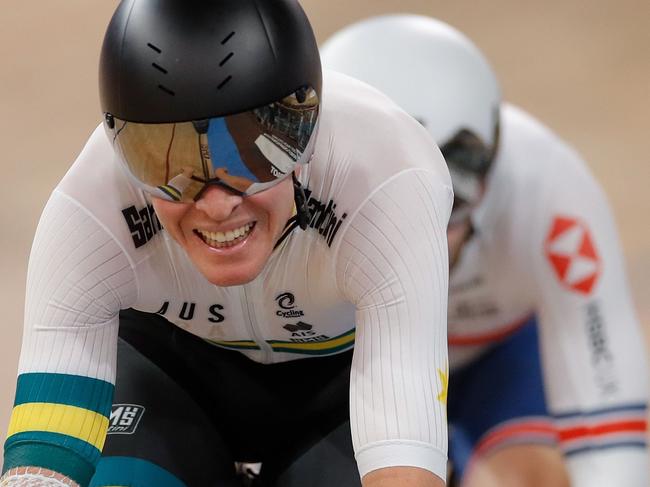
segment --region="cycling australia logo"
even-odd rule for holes
[[[143,406],[132,404],[114,404],[111,411],[109,423],[108,434],[134,434],[145,410]]]
[[[556,276],[564,286],[575,292],[586,295],[590,295],[598,280],[601,270],[601,262],[595,247],[590,231],[584,223],[576,219],[562,216],[557,216],[553,221],[545,242],[545,254],[549,261]]]
[[[317,342],[331,339],[326,335],[320,335],[312,328],[314,326],[301,320],[295,323],[287,323],[282,327],[291,334],[290,341],[297,343]],[[298,308],[295,303],[295,295],[290,292],[284,292],[275,298],[279,308],[276,312],[276,315],[283,318],[296,318],[304,316],[304,311]]]
[[[288,318],[295,318],[304,316],[304,312],[296,307],[295,302],[295,295],[289,292],[284,292],[275,298],[280,309],[276,310],[276,315],[281,317]]]

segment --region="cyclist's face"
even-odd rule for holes
[[[472,213],[480,203],[486,191],[486,180],[480,182],[478,197],[473,203],[456,196],[455,195],[452,213],[447,228],[447,236],[449,256],[450,269],[454,267],[458,260],[464,247],[472,233],[472,224],[471,217]]]
[[[208,187],[199,200],[193,203],[177,203],[154,198],[153,202],[156,212],[164,227],[174,239],[186,252],[199,271],[212,283],[219,286],[227,286],[245,284],[259,275],[271,254],[287,221],[292,215],[294,204],[292,178],[288,177],[277,185],[254,195],[243,197],[219,186]]]
[[[446,227],[447,229],[447,236],[449,255],[449,262],[450,268],[453,268],[457,262],[463,247],[466,242],[470,232],[471,226],[471,221],[469,217]]]

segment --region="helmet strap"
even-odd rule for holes
[[[294,188],[294,197],[296,208],[296,220],[301,229],[304,230],[308,227],[311,217],[307,203],[307,199],[303,187],[296,177],[295,172],[291,174]]]

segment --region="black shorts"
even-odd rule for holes
[[[349,379],[352,352],[267,365],[254,362],[238,352],[218,348],[154,315],[128,310],[120,314],[120,340],[118,346],[118,367],[114,402],[109,432],[98,471],[91,485],[126,485],[141,486],[162,484],[155,471],[149,480],[145,479],[147,468],[130,468],[128,459],[154,465],[159,474],[167,472],[181,484],[190,487],[241,486],[235,475],[234,462],[262,462],[259,486],[310,485],[360,486],[359,474],[354,460],[349,429]],[[126,471],[131,475],[139,478],[125,479]]]

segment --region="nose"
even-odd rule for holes
[[[243,197],[235,194],[227,189],[217,185],[213,185],[206,188],[203,192],[199,200],[195,204],[195,208],[203,212],[212,219],[218,221],[226,220],[236,209],[243,201]]]

